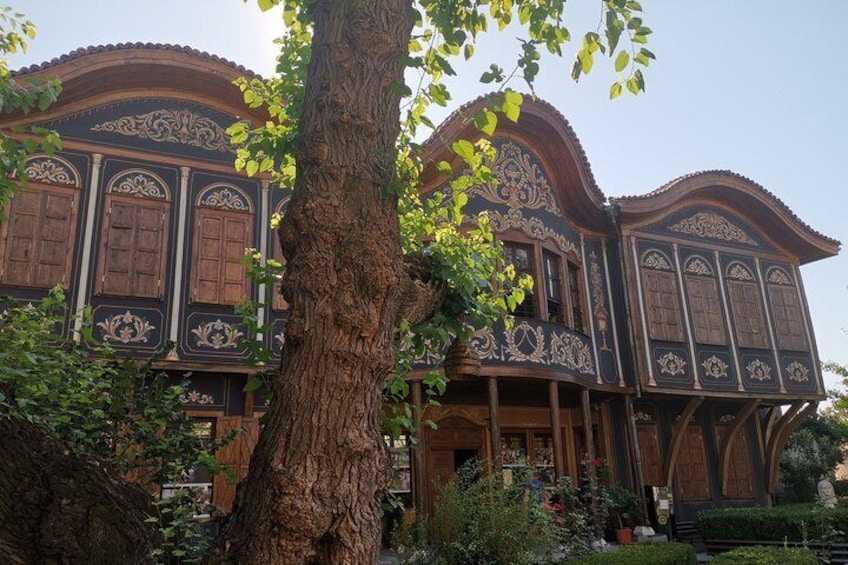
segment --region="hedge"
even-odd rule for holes
[[[804,548],[792,548],[754,546],[752,547],[741,547],[725,553],[720,554],[711,561],[712,565],[818,565],[819,561],[814,551]]]
[[[694,547],[687,543],[642,543],[633,545],[623,546],[611,550],[582,557],[570,559],[560,562],[561,565],[695,565],[697,562]]]
[[[835,539],[832,535],[833,531],[848,532],[848,508],[835,508],[827,509],[808,504],[795,504],[767,508],[761,507],[700,511],[694,525],[705,540],[794,541],[803,541],[827,539],[833,542],[846,541],[844,532],[840,538]]]

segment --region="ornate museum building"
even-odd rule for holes
[[[450,477],[463,462],[476,456],[508,472],[519,465],[535,468],[543,480],[580,475],[582,461],[604,458],[614,479],[634,487],[671,485],[677,518],[689,521],[697,509],[769,503],[776,486],[777,462],[789,433],[826,397],[799,265],[837,255],[840,243],[809,228],[773,194],[751,180],[729,171],[694,172],[638,197],[606,198],[593,177],[589,162],[568,122],[550,104],[526,99],[518,124],[502,120],[494,142],[500,151],[493,169],[500,183],[471,190],[468,212],[487,210],[513,265],[534,277],[536,289],[520,307],[513,327],[479,330],[472,343],[480,367],[466,359],[447,368],[452,381],[441,405],[426,412],[439,427],[422,431],[419,449],[394,442],[394,488],[421,509],[432,504],[435,481]],[[55,284],[66,286],[70,312],[91,304],[95,335],[133,356],[146,357],[170,340],[177,345],[160,364],[176,377],[191,370],[191,390],[183,401],[203,434],[219,435],[237,426],[247,430],[219,454],[222,461],[244,476],[264,406],[256,394],[242,392],[250,375],[234,305],[244,294],[260,299],[275,289],[251,284],[240,261],[246,247],[279,255],[268,217],[285,206],[287,193],[233,171],[234,153],[224,130],[238,118],[261,124],[266,117],[244,106],[232,80],[251,72],[207,53],[170,45],[130,44],[83,49],[16,72],[17,79],[60,77],[65,87],[59,101],[46,112],[14,118],[0,125],[39,124],[59,131],[65,147],[56,155],[33,155],[28,162],[29,185],[15,196],[0,231],[0,291],[24,302],[38,300]],[[260,338],[279,351],[286,319],[286,304],[279,298],[261,315],[276,329]],[[231,504],[235,488],[224,479],[195,477],[224,509]],[[476,135],[457,113],[440,126],[437,139]],[[443,361],[438,354],[419,359],[412,387],[413,401],[421,401],[420,374]],[[452,158],[444,143],[426,145],[428,163]],[[446,178],[427,171],[424,191],[441,190]],[[478,99],[462,109],[467,114],[485,102]]]

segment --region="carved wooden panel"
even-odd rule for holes
[[[150,298],[162,298],[164,290],[163,280],[167,256],[167,222],[169,202],[108,195],[107,200],[107,216],[103,228],[98,272],[99,278],[96,293],[101,294]]]
[[[772,312],[774,317],[774,322],[780,348],[785,350],[802,351],[807,351],[807,344],[804,334],[802,311],[799,304],[796,288],[788,286],[778,286],[770,284],[768,290]]]
[[[734,280],[728,280],[727,285],[735,324],[739,347],[767,349],[769,347],[766,333],[766,329],[759,290],[757,283]]]
[[[252,246],[252,215],[209,208],[198,208],[196,212],[197,222],[195,236],[193,272],[192,297],[194,302],[223,305],[234,305],[249,293],[249,285],[245,267],[240,263],[246,249]]]
[[[650,338],[657,341],[669,341],[680,342],[684,341],[684,336],[677,287],[674,273],[649,269],[642,269],[642,279]]]
[[[710,278],[686,275],[685,280],[689,307],[691,312],[696,342],[706,344],[724,345],[726,341],[724,318],[715,278]]]
[[[751,459],[746,435],[743,428],[735,437],[733,444],[729,447],[730,451],[727,482],[727,498],[744,499],[751,499],[755,497],[753,482]],[[720,446],[728,426],[717,426],[716,431],[717,442]]]
[[[646,485],[657,486],[663,486],[663,462],[661,454],[661,450],[658,427],[655,425],[637,425],[637,436],[641,455],[643,470],[643,479]]]
[[[705,500],[710,498],[710,491],[709,474],[707,468],[706,448],[703,435],[703,431],[700,425],[689,425],[684,432],[674,474],[681,497],[685,500]]]
[[[19,191],[13,199],[9,209],[9,219],[4,228],[5,233],[0,274],[0,283],[7,285],[50,288],[58,284],[67,284],[69,280],[74,239],[78,198],[78,190],[60,187],[32,186],[28,189]]]
[[[255,418],[246,418],[236,416],[218,418],[216,425],[216,434],[218,438],[222,438],[232,431],[238,429],[242,430],[235,437],[216,452],[216,460],[222,465],[233,471],[239,480],[243,479],[247,474],[250,457],[257,443],[260,429],[259,420]],[[226,513],[231,510],[235,495],[236,485],[230,482],[226,474],[220,473],[213,478],[213,503],[223,508]]]

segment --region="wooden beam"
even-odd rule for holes
[[[733,421],[724,432],[721,443],[719,454],[720,459],[719,474],[721,486],[721,492],[724,497],[728,495],[730,456],[733,444],[740,431],[744,430],[744,425],[759,406],[759,400],[753,399],[746,402],[735,416]]]
[[[778,422],[775,427],[767,447],[767,456],[765,472],[765,483],[767,492],[773,493],[775,485],[778,466],[786,442],[793,431],[809,416],[815,412],[818,406],[818,402],[810,402],[802,408],[799,403],[793,404],[787,412]]]
[[[639,500],[641,517],[640,520],[647,520],[648,512],[644,486],[644,478],[642,462],[637,430],[634,410],[631,395],[625,395],[624,401],[628,425],[629,439],[628,444],[631,450],[631,456],[635,473],[635,491]]]
[[[590,394],[588,388],[583,388],[581,392],[581,398],[582,418],[584,438],[584,447],[588,461],[595,459],[594,443],[590,401]],[[589,468],[593,469],[594,467],[590,465]]]
[[[554,467],[555,475],[557,481],[565,475],[562,439],[562,429],[560,419],[560,405],[559,400],[558,385],[556,381],[550,380],[548,383],[549,394],[550,414],[553,444]]]
[[[669,452],[664,471],[665,485],[670,487],[678,453],[689,421],[694,413],[703,402],[705,397],[693,397],[688,402],[683,412],[680,416],[678,422],[674,425],[672,435]]]
[[[501,444],[501,439],[499,413],[499,401],[498,394],[497,377],[488,377],[488,384],[489,415],[491,432],[491,448],[493,469],[499,473],[502,469]]]
[[[426,494],[425,459],[425,431],[423,423],[424,413],[422,386],[421,382],[413,382],[411,388],[412,402],[416,410],[415,419],[416,423],[415,430],[415,436],[417,441],[413,448],[412,471],[413,475],[414,497],[414,505],[420,515],[424,513],[427,506]]]

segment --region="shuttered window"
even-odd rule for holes
[[[169,202],[109,194],[106,201],[107,213],[102,232],[99,268],[99,281],[96,290],[98,294],[146,298],[162,298],[164,292],[163,283],[167,254],[167,233]]]
[[[245,267],[241,262],[246,248],[252,247],[252,215],[248,213],[201,207],[196,210],[194,275],[192,298],[193,302],[222,305],[233,305],[249,294],[249,281]]]
[[[729,449],[730,449],[727,481],[727,491],[724,496],[734,499],[750,499],[755,497],[751,462],[745,430],[740,430]],[[716,437],[720,447],[728,426],[716,426]]]
[[[725,345],[726,337],[721,305],[715,278],[692,275],[686,275],[685,279],[688,303],[692,318],[696,342],[704,344]]]
[[[0,285],[46,288],[69,284],[79,195],[77,188],[31,185],[27,189],[19,191],[12,200],[8,212],[8,220],[4,225],[4,244],[0,251],[2,258],[0,269]]]
[[[778,338],[780,348],[785,350],[802,351],[807,351],[807,344],[804,334],[802,315],[802,310],[799,305],[797,291],[793,286],[781,286],[769,284],[768,289],[771,307],[774,318],[774,323]]]
[[[765,349],[769,348],[759,289],[756,282],[750,282],[734,280],[727,281],[731,305],[733,313],[739,347]]]
[[[682,500],[706,500],[710,498],[710,487],[706,455],[706,449],[701,425],[689,425],[683,432],[681,443],[675,470],[675,476]]]
[[[650,338],[657,341],[667,341],[680,342],[684,341],[684,337],[677,286],[674,272],[642,268],[641,272]]]

